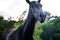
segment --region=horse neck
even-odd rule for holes
[[[30,13],[29,13],[24,25],[25,25],[24,30],[24,34],[27,35],[25,34],[32,35],[33,35],[35,24],[35,20],[32,14]]]
[[[16,30],[20,33],[18,34],[22,33],[24,36],[24,37],[28,36],[26,37],[33,36],[33,34],[35,26],[35,19],[30,11],[29,12],[29,13],[26,20],[25,21],[21,26],[22,27],[20,27]],[[20,31],[22,32],[19,32]]]

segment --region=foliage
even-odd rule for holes
[[[17,21],[17,22],[13,20],[7,21],[9,20],[0,20],[0,40],[5,40],[5,35],[6,31],[7,31],[12,28],[18,28],[18,27],[22,22]]]
[[[7,27],[7,22],[9,21],[3,20],[1,21],[0,22],[0,29],[3,30]]]
[[[8,21],[8,25],[7,23],[8,27],[9,28],[13,28],[13,26],[16,21],[12,20]]]
[[[41,27],[39,27],[41,23],[39,22],[37,22],[35,26],[36,26],[35,29],[34,34],[33,38],[34,36],[34,40],[40,40],[39,34],[42,32],[42,29],[38,29]]]
[[[55,19],[48,22],[41,23],[39,22],[37,23],[35,29],[34,34],[33,38],[34,36],[34,40],[60,40],[60,18],[55,18]],[[1,37],[6,30],[6,29],[13,28],[18,28],[21,24],[23,21],[18,20],[20,21],[9,20],[11,21],[5,20],[1,20],[0,23],[0,39]],[[1,38],[1,40],[2,40],[2,39]]]
[[[3,16],[0,16],[0,21],[2,21],[4,19]]]
[[[42,23],[43,24],[39,23],[41,24],[37,23],[38,24],[40,25],[37,25],[36,29],[35,27],[34,36],[34,40],[60,40],[60,18],[57,18],[51,21]]]
[[[44,40],[59,40],[60,38],[59,39],[60,35],[60,18],[58,18],[56,19],[46,23],[43,23],[43,25],[41,25],[43,31],[41,35],[40,33],[40,37],[42,38],[42,40],[46,39]]]
[[[43,12],[47,15],[45,16],[50,16],[52,14],[46,11]]]
[[[49,21],[50,19],[51,13],[50,13],[46,11],[44,11],[44,12],[46,16],[46,21]]]
[[[15,23],[14,23],[13,27],[16,28],[17,28],[22,24],[18,22],[17,22]]]

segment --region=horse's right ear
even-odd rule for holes
[[[30,1],[28,0],[25,1],[30,4]]]
[[[42,0],[38,0],[39,4],[41,1]]]

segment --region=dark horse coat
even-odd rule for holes
[[[33,40],[33,34],[35,26],[36,21],[39,20],[41,23],[44,22],[45,18],[45,16],[42,11],[42,7],[41,9],[42,5],[38,2],[40,2],[40,0],[37,2],[35,1],[31,2],[28,0],[25,1],[28,2],[30,6],[29,7],[29,11],[28,16],[24,23],[17,29],[13,31],[12,31],[6,36],[6,40]]]

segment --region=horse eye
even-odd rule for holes
[[[39,16],[41,17],[41,13]]]

